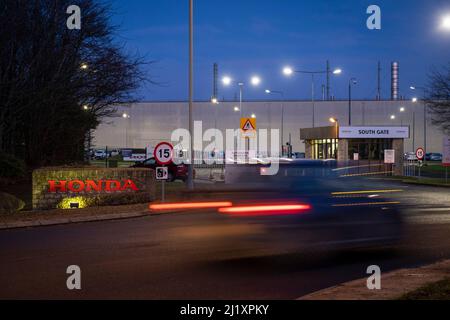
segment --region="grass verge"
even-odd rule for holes
[[[401,297],[400,296],[400,300],[450,300],[450,278],[448,278],[438,282],[432,283],[413,291],[406,294]]]

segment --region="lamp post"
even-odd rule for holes
[[[240,117],[242,118],[244,114],[243,113],[243,89],[245,85],[245,83],[240,81],[236,83],[239,87],[239,105]],[[252,76],[250,80],[250,82],[254,87],[258,86],[261,82],[261,78],[257,76]],[[222,78],[222,82],[224,86],[229,86],[234,82],[232,78],[228,76],[226,76]],[[236,109],[235,107],[235,111],[237,111]]]
[[[425,154],[427,151],[427,105],[424,101],[424,115],[423,119],[424,133],[424,146]],[[422,87],[410,86],[410,89],[414,91],[417,90],[422,90],[422,100],[424,100],[425,92],[426,92],[426,88]],[[416,103],[420,100],[416,97],[415,97],[411,99],[413,103]]]
[[[349,87],[348,85],[349,91],[349,100],[348,109],[349,115],[348,113],[349,122],[349,126],[351,126],[352,118],[352,85],[356,85],[357,83],[357,82],[356,78],[351,78],[349,81]]]
[[[335,133],[336,139],[338,142],[339,136],[339,120],[337,118],[333,117],[329,118],[329,120],[330,122],[335,124]],[[338,147],[336,143],[334,149],[337,150]],[[337,160],[337,152],[336,154],[335,156]],[[334,151],[336,152],[338,151]]]
[[[406,111],[405,107],[401,107],[399,108],[400,114],[401,127],[402,125],[403,127],[403,116],[402,114]]]
[[[128,120],[125,127],[125,147],[127,148],[129,147],[128,138],[128,127],[130,123],[129,119],[132,117],[128,114],[127,113],[123,113],[122,116],[122,118]]]
[[[284,75],[289,76],[290,76],[294,73],[309,74],[311,75],[311,97],[313,113],[312,117],[313,127],[315,127],[315,86],[314,82],[316,73],[317,74],[326,74],[327,76],[327,82],[329,79],[329,77],[332,72],[335,75],[339,75],[343,72],[342,71],[341,69],[336,69],[331,72],[331,71],[327,65],[327,70],[323,71],[311,71],[295,70],[290,67],[285,67],[283,70]],[[329,92],[329,83],[327,86]]]
[[[280,95],[282,99],[281,108],[281,133],[280,137],[281,141],[281,156],[282,154],[282,150],[284,143],[284,101],[285,103],[284,93],[283,91],[271,90],[267,89],[266,88],[265,93],[271,95],[276,95],[276,94]]]
[[[188,168],[188,173],[187,186],[189,190],[193,190],[194,188],[193,173],[194,175],[194,142],[193,133],[194,129],[193,116],[193,62],[194,51],[193,49],[194,23],[193,4],[194,0],[189,0],[189,77],[189,116],[188,114],[189,121],[190,143],[190,162]]]

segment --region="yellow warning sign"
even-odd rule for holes
[[[241,118],[240,129],[241,127],[241,136],[244,138],[254,138],[256,135],[256,130],[257,128],[256,123],[256,119],[254,118]]]
[[[256,124],[256,119],[254,118],[241,118],[241,122],[240,127],[242,131],[247,132],[251,132],[256,130],[257,129]]]

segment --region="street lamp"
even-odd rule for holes
[[[396,116],[395,115],[391,115],[390,118],[391,120],[395,120],[396,118]]]
[[[281,112],[281,133],[280,137],[281,141],[281,149],[284,144],[284,103],[285,101],[284,96],[284,92],[275,90],[266,89],[265,92],[267,94],[272,95],[276,95],[276,94],[280,95],[282,99]],[[282,150],[281,151],[282,153]]]
[[[427,151],[427,105],[428,104],[424,103],[424,116],[423,120],[424,132],[424,149],[426,153]],[[426,88],[424,87],[410,86],[410,89],[414,91],[417,90],[422,90],[422,97],[426,96],[425,95]],[[419,99],[416,97],[415,97],[411,99],[413,103],[417,103]]]
[[[128,129],[130,122],[131,121],[127,121],[126,125],[125,126],[125,147],[127,148],[129,147],[128,138]],[[125,112],[122,114],[122,118],[125,119],[129,120],[131,117],[130,115]]]
[[[349,126],[351,126],[352,112],[352,85],[356,85],[357,83],[357,82],[356,78],[351,78],[349,81],[349,104],[348,108],[349,114],[348,113],[349,122]]]
[[[336,132],[336,139],[340,138],[339,137],[339,132],[338,134],[339,126],[339,121],[338,119],[334,117],[330,117],[329,120],[331,123],[335,124]]]
[[[239,110],[234,109],[236,112],[240,110],[240,115],[242,119],[243,111],[242,103],[243,97],[243,88],[245,84],[244,82],[236,82],[239,87],[240,92],[239,99]],[[250,80],[250,83],[255,87],[259,85],[262,81],[260,77],[256,76],[252,76]],[[222,78],[222,82],[224,86],[230,86],[234,81],[230,76],[226,76]]]
[[[251,116],[251,118],[256,119],[256,115],[253,113]]]
[[[87,70],[89,68],[87,63],[83,63],[80,65],[80,69],[85,70]]]
[[[237,106],[234,107],[234,112],[239,112],[240,110],[241,109]]]
[[[313,71],[295,70],[291,67],[287,66],[283,68],[283,74],[286,76],[290,76],[294,74],[292,73],[310,74],[311,76],[311,99],[313,106],[313,127],[315,127],[315,98],[314,96],[315,86],[314,82],[316,73],[317,74],[326,74],[327,76],[327,90],[329,93],[329,82],[330,74],[339,75],[342,73],[342,69],[337,68],[332,71],[330,70],[328,60],[327,63],[327,69],[324,71]]]

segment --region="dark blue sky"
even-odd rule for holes
[[[354,90],[356,98],[374,98],[376,94],[376,67],[379,60],[382,64],[382,98],[390,98],[390,61],[400,61],[400,72],[401,94],[410,97],[413,93],[408,89],[411,84],[424,85],[427,81],[427,74],[432,66],[439,66],[450,62],[450,32],[443,32],[439,27],[443,15],[450,12],[450,2],[446,0],[334,0],[195,0],[195,100],[208,100],[212,93],[212,64],[217,61],[221,77],[226,74],[238,80],[248,81],[251,75],[257,74],[264,80],[259,89],[248,87],[245,92],[245,99],[265,99],[264,89],[283,90],[288,99],[311,99],[310,78],[304,75],[296,75],[292,78],[286,78],[281,72],[283,65],[290,65],[298,69],[320,70],[325,68],[325,62],[328,58],[332,65],[343,69],[345,73],[332,79],[332,92],[338,100],[347,98],[348,79],[355,76],[359,81]],[[143,100],[185,100],[187,96],[188,44],[188,0],[112,0],[115,10],[114,23],[120,25],[120,41],[124,41],[128,50],[137,51],[156,61],[148,70],[153,80],[160,82],[161,86],[149,86],[140,90],[139,97]],[[372,4],[380,5],[382,12],[382,31],[366,29],[366,8]],[[219,98],[233,99],[236,91],[235,87],[225,88],[220,85]],[[317,98],[321,98],[321,85],[325,83],[325,78],[320,76],[316,80]]]

